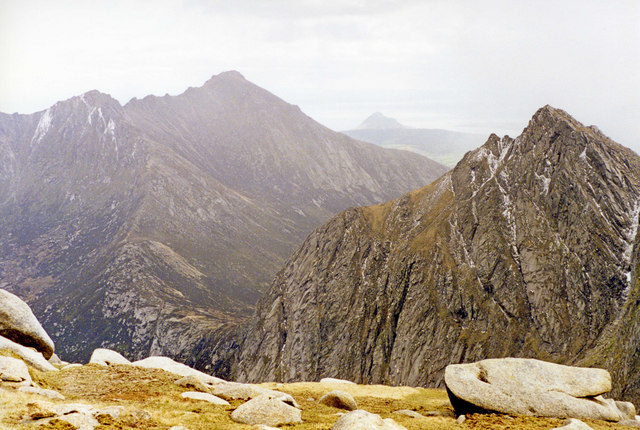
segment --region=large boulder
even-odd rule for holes
[[[352,396],[348,393],[340,390],[334,390],[324,395],[319,399],[319,403],[322,404],[333,407],[346,410],[351,411],[358,409],[356,402]]]
[[[131,364],[131,362],[119,353],[115,351],[108,349],[103,348],[99,348],[94,350],[91,356],[89,363],[92,364],[96,364],[106,366],[117,364]]]
[[[21,345],[34,348],[38,351],[42,353],[45,359],[49,359],[54,353],[54,346],[53,342],[41,325],[27,304],[17,296],[5,290],[0,289],[0,335]]]
[[[355,410],[340,417],[336,422],[332,428],[332,430],[406,430],[406,428],[398,424],[391,418],[383,419],[378,415],[370,413],[364,410]]]
[[[59,370],[46,360],[42,354],[34,349],[23,346],[0,335],[0,349],[6,349],[11,351],[22,358],[26,363],[40,371],[57,371]]]
[[[483,360],[475,363],[450,365],[445,369],[445,383],[451,403],[458,415],[480,412],[497,412],[506,414],[566,418],[596,419],[611,421],[619,421],[621,417],[614,401],[602,398],[600,395],[611,390],[611,379],[607,370],[599,369],[572,367],[531,359],[505,358]]]
[[[239,406],[231,415],[234,421],[245,424],[254,425],[258,425],[277,426],[285,424],[296,424],[302,422],[300,409],[286,403],[270,394],[262,394]]]
[[[214,384],[225,383],[226,381],[212,376],[175,361],[167,357],[159,356],[154,356],[133,362],[132,365],[140,367],[157,369],[161,369],[180,376],[193,376],[197,378],[205,384]]]

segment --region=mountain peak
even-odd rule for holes
[[[547,104],[536,111],[530,121],[529,126],[537,126],[535,125],[544,126],[555,125],[559,123],[564,123],[574,130],[585,126],[565,111],[561,109],[555,108]]]
[[[379,112],[375,112],[362,122],[356,129],[397,129],[408,128],[395,119],[388,117]]]
[[[204,85],[206,86],[211,83],[215,82],[224,81],[244,81],[246,80],[243,75],[239,72],[234,70],[222,72],[217,75],[214,74]]]

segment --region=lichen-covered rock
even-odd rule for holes
[[[254,425],[262,424],[269,426],[276,426],[284,424],[292,424],[301,423],[301,411],[297,408],[290,405],[268,394],[261,394],[238,407],[231,416],[234,421],[245,424]]]
[[[0,335],[14,342],[27,347],[32,347],[43,354],[45,359],[49,359],[53,354],[54,350],[54,346],[53,342],[33,313],[30,307],[21,299],[15,295],[5,290],[0,289]]]
[[[406,430],[406,428],[398,424],[390,418],[382,419],[379,415],[370,413],[364,410],[355,410],[341,416],[336,422],[332,428],[332,430]]]
[[[358,409],[356,402],[352,396],[348,393],[340,390],[334,390],[324,395],[319,399],[319,403],[322,404],[333,407],[346,410],[351,411]]]
[[[108,349],[103,348],[99,348],[94,350],[89,361],[90,364],[96,364],[100,365],[107,366],[115,364],[131,364],[131,362],[119,353],[115,351]]]
[[[620,421],[620,414],[614,401],[602,399],[599,395],[611,390],[611,379],[609,373],[602,369],[572,367],[531,359],[505,358],[483,360],[476,363],[449,365],[445,370],[445,382],[451,403],[457,414],[463,414],[488,411],[516,415],[525,415],[567,418],[595,419],[613,421]]]

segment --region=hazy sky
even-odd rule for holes
[[[30,113],[47,108],[55,102],[94,89],[109,93],[124,103],[134,96],[178,94],[190,86],[201,86],[211,75],[232,69],[300,108],[319,122],[338,130],[354,127],[376,110],[411,126],[518,135],[536,109],[547,103],[564,109],[584,123],[598,125],[608,136],[640,152],[640,1],[560,1],[487,1],[239,0],[70,1],[0,0],[0,112]]]

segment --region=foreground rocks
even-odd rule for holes
[[[589,419],[618,421],[635,412],[631,404],[621,403],[622,412],[614,400],[604,399],[601,395],[611,390],[611,379],[607,370],[572,367],[530,359],[505,358],[483,360],[476,363],[449,365],[445,371],[445,382],[451,403],[458,415],[481,412],[497,412],[512,415],[517,415]]]
[[[357,410],[348,413],[340,417],[336,423],[332,428],[332,430],[406,430],[406,428],[398,424],[392,418],[382,419],[379,415],[370,413],[364,410]]]
[[[41,325],[27,304],[18,297],[8,291],[0,289],[0,336],[27,347],[32,347],[41,352],[45,359],[50,359],[54,351],[54,346],[53,342]]]
[[[252,425],[258,425],[277,426],[285,424],[294,424],[302,422],[300,409],[285,403],[280,399],[267,394],[261,394],[237,408],[231,415],[232,419],[237,422]]]
[[[324,395],[319,399],[319,403],[322,404],[333,407],[346,410],[351,411],[358,409],[356,402],[350,394],[339,390],[335,390]]]

